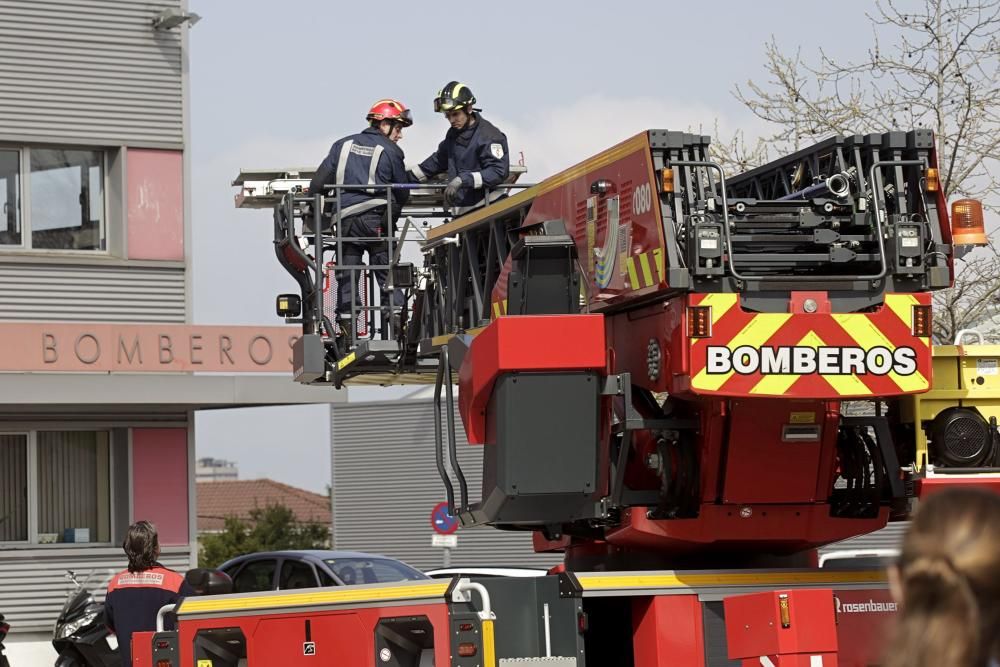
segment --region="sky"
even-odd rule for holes
[[[372,101],[391,96],[410,106],[416,120],[400,142],[410,164],[423,160],[443,137],[447,123],[432,112],[432,98],[447,81],[458,80],[470,85],[485,116],[506,133],[513,162],[524,158],[529,183],[542,179],[642,130],[652,128],[712,132],[717,121],[723,136],[741,128],[751,138],[767,131],[733,96],[734,85],[763,78],[764,43],[771,38],[814,61],[819,45],[835,57],[864,54],[870,34],[864,15],[871,3],[855,0],[831,4],[792,2],[571,1],[483,3],[385,3],[242,0],[239,4],[189,0],[190,8],[203,18],[190,32],[190,101],[195,323],[204,324],[275,325],[274,296],[298,290],[273,255],[270,211],[235,210],[231,182],[241,168],[316,167],[337,138],[360,131]],[[325,405],[201,412],[196,419],[197,454],[237,461],[242,479],[265,477],[323,493],[330,479],[329,427]],[[400,389],[351,391],[351,401],[398,398]]]

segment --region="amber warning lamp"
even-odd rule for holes
[[[672,193],[675,191],[674,180],[674,174],[673,169],[668,167],[661,170],[661,192],[666,193]]]
[[[952,230],[953,244],[957,246],[984,246],[988,244],[985,232],[983,211],[981,202],[971,199],[962,199],[952,203]]]

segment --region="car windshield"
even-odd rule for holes
[[[428,579],[426,575],[400,562],[387,559],[371,558],[346,557],[326,560],[324,561],[345,585],[380,583],[411,580]]]

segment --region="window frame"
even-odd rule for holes
[[[0,143],[0,150],[16,151],[19,155],[19,196],[21,231],[21,241],[20,245],[0,244],[0,253],[92,257],[111,257],[110,210],[109,201],[110,161],[109,148],[99,146],[56,144],[52,145],[37,145],[29,144],[21,145]],[[43,150],[87,151],[98,153],[100,157],[100,166],[102,186],[102,212],[100,230],[104,248],[91,250],[71,248],[33,248],[31,216],[31,153],[32,149]]]
[[[94,428],[90,429],[53,427],[47,428],[8,430],[0,429],[0,435],[27,435],[27,454],[26,459],[27,473],[27,541],[0,541],[0,548],[12,547],[38,549],[54,549],[104,547],[114,546],[114,530],[116,515],[115,503],[116,499],[114,479],[114,473],[116,469],[115,451],[111,429]],[[43,544],[38,542],[39,524],[38,435],[41,432],[67,432],[106,433],[108,441],[108,525],[112,528],[107,542],[68,543],[62,542]]]
[[[286,563],[290,563],[303,566],[307,568],[312,572],[313,584],[310,588],[321,587],[319,577],[315,565],[307,560],[287,557],[283,557],[280,562],[276,572],[277,576],[274,585],[274,590],[298,590],[300,589],[280,588],[284,568]]]
[[[242,591],[245,593],[254,593],[275,590],[278,583],[280,571],[280,559],[275,556],[265,556],[258,558],[251,558],[244,562],[237,572],[232,576],[234,592],[236,592],[236,579],[254,565],[269,562],[275,564],[271,574],[271,582],[268,588],[258,590],[246,591]]]

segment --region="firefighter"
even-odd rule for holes
[[[479,109],[475,109],[476,99],[468,85],[453,80],[442,88],[434,100],[434,110],[444,114],[451,126],[436,152],[410,171],[415,182],[422,182],[438,174],[448,173],[449,181],[444,193],[445,204],[456,207],[459,214],[472,208],[485,204],[487,196],[491,202],[505,194],[500,190],[489,190],[505,181],[510,173],[507,138],[499,129],[482,116]]]
[[[366,117],[369,126],[360,133],[342,138],[334,144],[310,183],[310,192],[316,193],[331,184],[357,185],[404,184],[409,180],[404,165],[404,153],[398,145],[403,129],[412,125],[411,112],[401,102],[391,99],[382,99],[372,105]],[[393,188],[391,193],[392,219],[387,221],[387,201],[385,189],[340,189],[340,213],[339,236],[343,239],[337,263],[341,266],[363,266],[363,255],[367,251],[371,265],[389,265],[389,243],[381,238],[395,233],[396,221],[409,196],[406,188]],[[338,334],[345,335],[350,325],[352,291],[355,305],[359,303],[357,271],[345,270],[335,272],[338,288],[337,304]],[[388,269],[376,269],[374,274],[382,292],[382,307],[384,313],[388,303],[386,288]],[[394,290],[391,305],[399,310],[405,304],[402,292]],[[336,216],[336,204],[331,193],[329,211]]]
[[[157,613],[164,605],[177,603],[182,596],[194,593],[186,584],[182,575],[161,565],[157,560],[161,554],[156,527],[148,521],[139,521],[128,528],[122,547],[128,559],[128,567],[114,576],[109,583],[105,604],[105,616],[107,625],[117,635],[121,665],[132,665],[131,652],[131,637],[134,632],[155,630]]]

